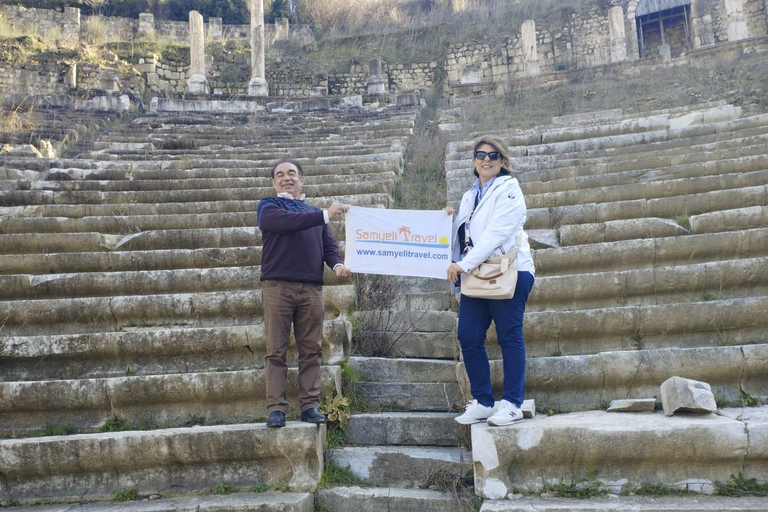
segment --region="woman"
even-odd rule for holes
[[[518,278],[513,298],[505,300],[476,298],[460,295],[458,334],[473,399],[455,420],[461,424],[471,424],[486,420],[489,425],[500,426],[523,421],[521,406],[524,394],[525,364],[525,347],[523,335],[523,318],[527,299],[534,282],[534,267],[527,236],[523,229],[526,218],[526,208],[522,192],[517,179],[511,177],[508,148],[498,136],[486,135],[475,140],[473,155],[475,182],[463,196],[453,227],[453,261],[447,270],[447,278],[456,288],[460,287],[460,275],[468,273],[489,258],[507,253],[517,245]],[[502,352],[504,376],[502,400],[496,406],[492,392],[489,362],[484,343],[492,319],[495,324],[498,341]],[[447,214],[454,215],[454,208],[446,207]]]

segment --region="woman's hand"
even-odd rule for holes
[[[444,210],[449,216],[454,217],[456,213],[454,208],[450,206],[446,206],[444,209]]]
[[[458,264],[454,262],[448,267],[447,272],[447,280],[453,283],[457,282],[460,278],[458,276],[464,272],[462,268]]]

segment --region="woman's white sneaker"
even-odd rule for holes
[[[482,406],[477,400],[473,400],[465,406],[465,412],[454,419],[457,422],[464,425],[468,425],[484,421],[493,415],[495,411],[495,407]]]
[[[487,419],[488,425],[497,426],[504,426],[523,421],[523,414],[520,408],[506,400],[501,400],[498,405],[494,414]]]

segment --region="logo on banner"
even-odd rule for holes
[[[406,226],[402,226],[398,230],[385,232],[379,231],[368,231],[361,229],[355,229],[355,242],[362,243],[372,243],[403,246],[445,249],[449,247],[449,242],[448,237],[434,234],[413,233],[410,227]]]

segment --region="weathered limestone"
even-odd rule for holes
[[[534,77],[538,76],[540,72],[539,67],[539,62],[537,50],[536,30],[535,21],[530,19],[524,21],[521,27],[521,42],[523,49],[523,56],[525,76],[530,77]]]
[[[2,381],[22,381],[56,379],[94,378],[123,376],[128,370],[143,375],[221,370],[240,370],[248,368],[263,368],[266,349],[263,325],[254,325],[147,330],[141,327],[124,327],[122,331],[65,335],[11,336],[0,338],[0,373]],[[347,320],[343,318],[325,320],[323,331],[323,364],[334,365],[343,361],[350,344]],[[298,357],[294,344],[290,346],[287,356],[288,365],[296,368]]]
[[[244,512],[314,512],[314,496],[310,493],[284,492],[247,493],[245,488],[241,492],[228,495],[185,497],[152,500],[130,501],[121,503],[99,502],[83,504],[79,503],[33,506],[24,506],[25,512],[220,512],[222,508]]]
[[[610,60],[612,63],[621,62],[627,60],[627,45],[624,24],[624,15],[622,6],[612,6],[609,10],[610,50]]]
[[[394,510],[403,511],[410,510],[424,512],[461,512],[463,505],[452,494],[424,489],[368,488],[346,487],[338,487],[318,492],[316,501],[319,506],[338,512],[358,512],[362,510],[369,512],[390,512]]]
[[[750,37],[747,17],[744,12],[743,0],[725,0],[726,30],[728,41],[732,42],[742,40]]]
[[[367,84],[367,95],[381,95],[387,93],[387,79],[381,75],[380,68],[380,58],[374,58],[369,61],[369,76]]]
[[[674,376],[662,383],[660,388],[661,394],[660,396],[664,410],[665,416],[671,416],[677,412],[713,413],[717,411],[717,406],[709,384],[704,382]]]
[[[478,424],[472,426],[472,438],[476,492],[485,499],[502,499],[512,492],[513,487],[539,492],[545,483],[569,483],[575,478],[586,478],[588,470],[597,473],[604,486],[616,492],[633,489],[646,481],[696,492],[713,493],[715,481],[727,481],[730,476],[744,470],[743,462],[749,451],[749,435],[743,422],[714,415],[705,416],[667,417],[660,414],[605,413],[600,410],[526,420],[511,428],[499,428]],[[759,458],[765,464],[765,455]]]
[[[460,446],[464,428],[453,420],[457,413],[433,412],[386,412],[384,413],[365,413],[355,414],[351,417],[345,433],[348,440],[358,446],[383,445],[399,445]]]
[[[661,383],[676,375],[683,375],[688,378],[708,381],[716,396],[729,400],[739,400],[744,392],[755,397],[768,395],[768,385],[763,377],[768,371],[768,344],[691,348],[674,348],[647,350],[624,350],[591,355],[539,357],[532,357],[530,343],[526,375],[526,396],[534,398],[540,404],[554,404],[566,411],[596,409],[601,402],[622,399],[645,398],[658,395]],[[503,374],[501,360],[491,360],[491,375],[494,392],[502,392]],[[469,398],[469,385],[462,362],[457,366],[457,376],[464,398]],[[497,347],[489,351],[493,357],[499,357]]]
[[[190,63],[188,85],[188,92],[192,94],[208,94],[210,90],[205,71],[205,45],[204,24],[202,15],[198,12],[193,10],[189,12]]]
[[[198,491],[213,487],[223,481],[235,486],[250,486],[260,482],[271,487],[287,486],[296,491],[312,492],[316,488],[322,469],[322,456],[325,428],[301,423],[291,423],[281,430],[266,429],[263,425],[235,425],[37,438],[0,441],[0,470],[4,476],[0,488],[1,495],[6,499],[38,499],[42,497],[104,496],[117,489],[129,488],[145,494],[173,491]]]
[[[329,456],[338,466],[349,468],[354,475],[366,482],[378,486],[401,487],[419,487],[424,485],[431,476],[439,472],[461,478],[472,472],[472,455],[470,451],[462,448],[440,447],[397,446],[375,447],[355,447],[351,446],[331,450]]]
[[[0,383],[0,431],[31,431],[43,429],[46,424],[69,425],[79,429],[95,429],[111,418],[118,417],[126,421],[135,428],[143,424],[162,426],[184,425],[192,416],[203,418],[205,422],[244,422],[266,417],[266,378],[264,370],[194,373],[89,379],[60,380]],[[322,366],[319,384],[323,395],[341,392],[341,369],[336,366]],[[296,369],[288,369],[288,400],[298,404],[298,381]],[[292,409],[290,417],[298,417],[298,411]]]
[[[656,401],[653,397],[648,399],[634,399],[612,400],[606,412],[654,412]]]
[[[612,496],[605,499],[593,499],[587,500],[547,497],[523,497],[513,501],[507,500],[485,500],[479,512],[603,512],[607,510],[618,510],[629,512],[761,512],[765,510],[764,497],[743,497],[733,498],[717,496],[697,496],[668,497],[650,496],[645,497],[635,496]]]
[[[269,87],[265,79],[265,46],[264,13],[263,0],[251,0],[250,7],[251,19],[250,17],[251,31],[251,77],[248,88],[250,96],[269,96]]]

